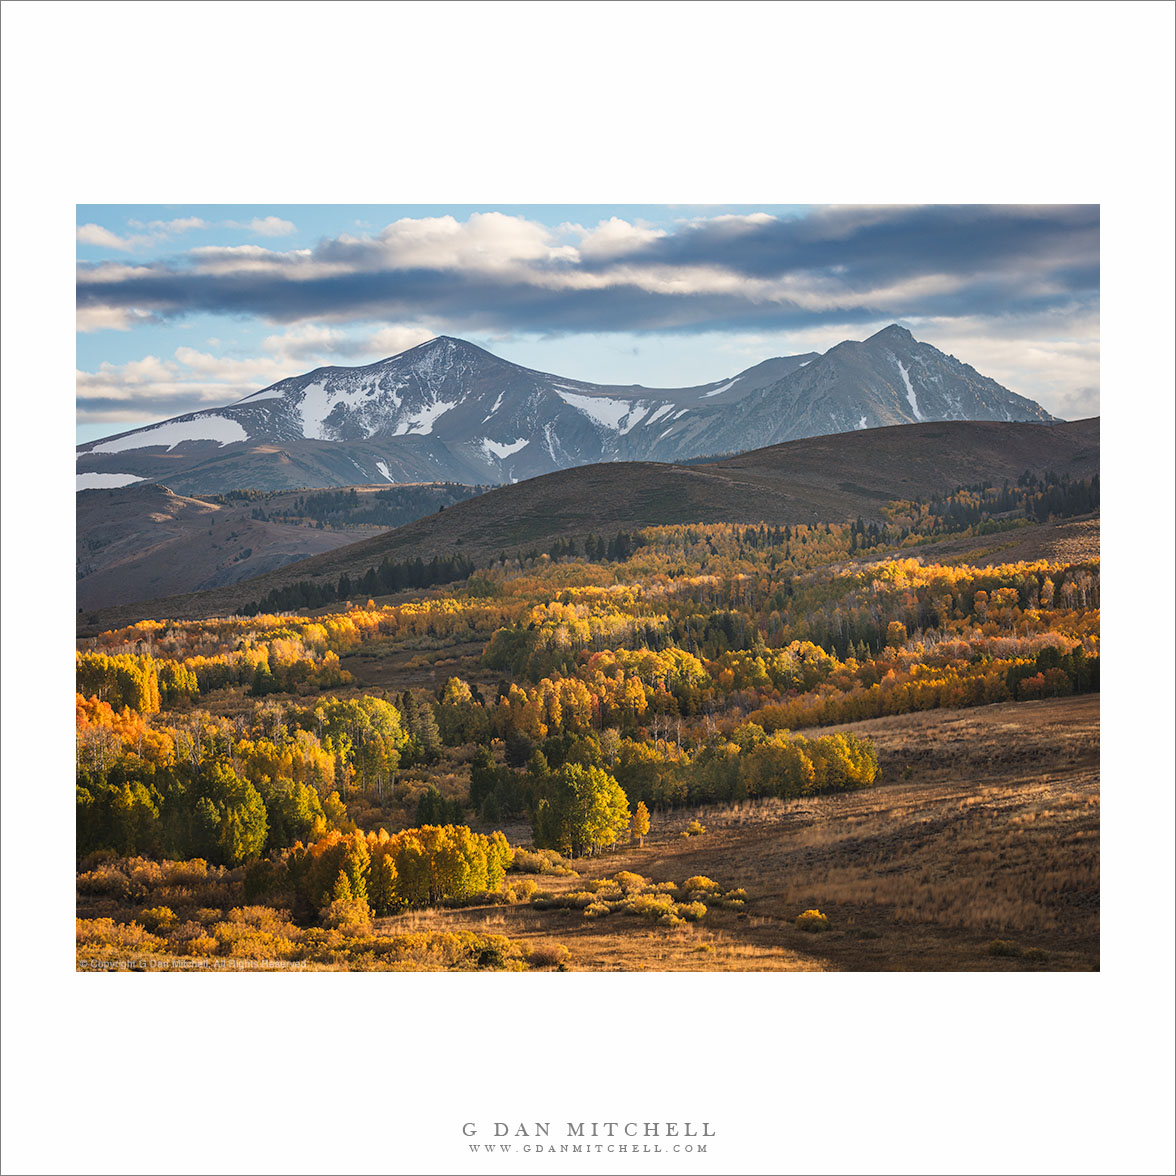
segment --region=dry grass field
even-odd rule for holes
[[[925,561],[946,564],[967,564],[985,566],[1045,559],[1061,563],[1077,563],[1100,558],[1100,518],[1095,515],[1022,528],[1005,533],[978,537],[962,537],[920,547],[916,553]]]
[[[619,913],[591,922],[578,910],[539,910],[523,905],[418,912],[380,921],[383,930],[467,929],[509,935],[531,945],[564,944],[570,952],[569,968],[599,970],[1090,970],[1099,968],[1099,699],[1096,695],[868,720],[841,728],[871,735],[879,750],[883,784],[864,792],[787,801],[771,800],[657,816],[644,848],[633,847],[578,864],[582,877],[536,877],[541,888],[557,893],[582,889],[584,880],[626,870],[680,885],[694,874],[712,878],[725,889],[744,888],[749,896],[744,911],[711,909],[703,922],[665,928]],[[796,929],[796,915],[813,907],[829,917],[829,930],[817,934]],[[682,836],[692,819],[708,828],[702,836]],[[512,841],[527,841],[526,827],[506,830]]]

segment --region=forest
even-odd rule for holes
[[[391,486],[385,489],[360,493],[355,489],[308,491],[293,494],[288,491],[235,490],[225,494],[204,496],[207,500],[222,503],[237,501],[256,503],[251,509],[251,517],[258,520],[335,529],[366,527],[394,528],[486,491],[489,486],[469,486],[456,483],[426,483]]]
[[[680,821],[672,813],[854,793],[883,782],[871,739],[826,727],[882,717],[1083,695],[1099,691],[1099,561],[935,562],[931,546],[948,535],[985,538],[1097,511],[1098,479],[1077,482],[1026,473],[1015,485],[962,487],[938,499],[889,503],[877,521],[653,527],[631,535],[570,537],[550,550],[502,556],[479,568],[459,556],[439,555],[428,565],[385,562],[356,580],[294,587],[238,615],[200,621],[147,621],[78,641],[76,660],[79,961],[155,958],[310,961],[321,967],[568,967],[563,955],[531,957],[511,942],[404,940],[397,921],[431,908],[553,903],[526,875],[607,872],[608,856]],[[641,911],[665,928],[695,923],[728,901],[717,882],[675,895],[670,882],[623,886],[606,879],[584,884],[578,909]],[[269,924],[286,928],[263,950]]]

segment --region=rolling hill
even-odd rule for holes
[[[545,549],[558,539],[610,534],[651,525],[693,522],[814,522],[877,517],[881,505],[896,498],[924,497],[963,485],[1016,479],[1025,470],[1088,478],[1099,471],[1099,420],[1093,419],[1049,425],[1002,422],[942,422],[888,427],[787,442],[716,462],[682,466],[639,462],[583,466],[498,488],[403,526],[231,585],[87,614],[78,618],[85,632],[147,618],[189,618],[233,612],[273,590],[301,580],[334,581],[341,575],[358,576],[387,557],[395,561],[460,554],[477,562],[505,553]]]
[[[176,494],[160,484],[142,483],[124,487],[82,491],[76,498],[76,597],[79,610],[88,610],[227,585],[357,541],[475,495],[478,489],[449,483],[357,488],[345,497],[338,492],[302,493],[293,491],[201,498]]]

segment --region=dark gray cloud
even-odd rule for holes
[[[522,255],[505,239],[501,257],[469,262],[443,243],[432,260],[427,247],[409,250],[385,237],[321,241],[308,255],[236,250],[199,251],[147,265],[112,269],[101,264],[78,266],[77,299],[81,310],[132,310],[165,318],[201,313],[262,317],[277,322],[423,319],[442,321],[455,331],[518,329],[536,332],[780,329],[891,318],[1032,315],[1065,308],[1097,308],[1099,281],[1099,207],[934,206],[825,208],[800,219],[718,218],[685,224],[674,232],[599,259],[558,249]]]
[[[979,273],[1038,274],[1043,270],[1067,274],[1069,280],[1085,286],[1092,273],[1097,284],[1099,256],[1099,206],[956,206],[869,207],[824,208],[800,219],[779,219],[742,228],[735,219],[702,221],[675,234],[646,243],[639,252],[643,260],[673,264],[720,264],[749,276],[766,277],[790,271],[837,273],[852,284],[886,284],[928,272],[966,276]]]

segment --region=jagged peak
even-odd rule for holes
[[[466,340],[456,337],[444,335],[439,335],[402,352],[392,358],[416,354],[426,354],[450,352],[467,353],[482,355],[492,355],[492,353]]]
[[[884,341],[890,341],[915,342],[914,336],[909,330],[897,324],[892,323],[869,338],[865,342]]]

